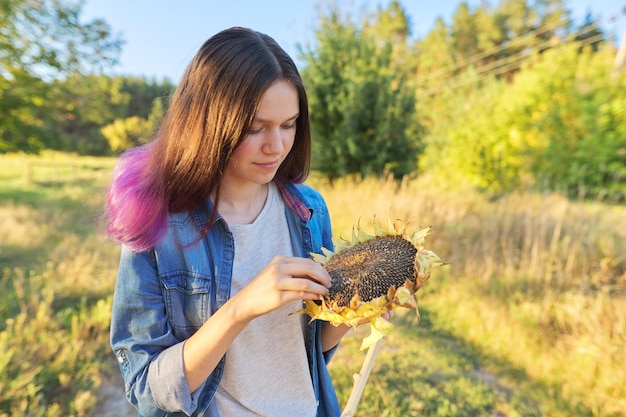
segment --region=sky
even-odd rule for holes
[[[120,75],[139,76],[160,80],[167,77],[173,84],[178,82],[185,68],[203,42],[218,31],[233,26],[245,26],[270,35],[298,62],[298,45],[305,46],[312,43],[321,5],[328,5],[328,0],[177,0],[86,0],[83,7],[83,21],[102,18],[111,26],[113,33],[125,40],[119,63],[112,72]],[[626,26],[626,0],[563,0],[575,22],[582,22],[588,12],[598,19],[608,35],[618,40],[622,39]],[[430,30],[438,16],[448,23],[461,0],[400,0],[411,21],[413,38],[424,37]],[[357,14],[374,11],[378,5],[385,7],[391,0],[337,0],[343,9],[352,11]],[[471,5],[479,4],[477,0],[466,0]]]

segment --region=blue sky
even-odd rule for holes
[[[83,9],[83,18],[88,21],[96,17],[105,19],[116,33],[126,40],[119,64],[114,71],[119,74],[161,79],[166,77],[176,84],[188,63],[204,40],[220,30],[232,26],[246,26],[265,33],[275,38],[292,57],[297,60],[297,44],[305,45],[313,39],[320,5],[327,4],[327,0],[182,0],[175,1],[158,0],[86,0]],[[626,26],[626,16],[621,12],[626,5],[626,0],[564,0],[576,21],[582,21],[588,11],[598,18],[610,35],[621,38]],[[413,37],[421,37],[430,30],[437,17],[441,17],[448,23],[461,0],[400,0],[411,19]],[[387,6],[389,0],[338,0],[345,10],[359,12],[375,10],[377,5]],[[467,0],[470,5],[478,4],[478,0]],[[618,16],[611,22],[611,16]]]

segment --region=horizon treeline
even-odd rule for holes
[[[438,18],[422,38],[413,37],[411,19],[399,0],[361,15],[332,3],[319,11],[313,43],[300,46],[301,71],[308,91],[314,142],[312,168],[330,181],[347,175],[407,177],[427,174],[444,185],[476,188],[497,195],[520,187],[561,192],[569,196],[623,201],[626,191],[626,78],[616,59],[617,46],[591,13],[582,22],[575,22],[565,0],[501,0],[492,4],[460,2],[450,19]],[[0,3],[0,10],[6,17],[0,24],[0,153],[17,152],[35,153],[48,149],[98,156],[112,156],[152,138],[167,107],[167,99],[174,86],[171,80],[111,75],[124,43],[104,20],[81,21],[81,3],[40,0],[34,8],[31,0],[8,0]]]

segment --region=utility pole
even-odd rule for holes
[[[613,78],[617,77],[621,71],[624,65],[626,58],[626,28],[621,38],[620,45],[618,49],[615,60],[612,75]],[[622,14],[626,14],[626,6],[624,6],[622,10]],[[612,20],[617,20],[617,15],[612,18]]]
[[[624,65],[624,61],[626,60],[626,29],[622,36],[619,48],[615,59],[613,73],[612,72],[613,77],[617,77],[621,71]]]

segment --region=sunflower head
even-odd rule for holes
[[[384,228],[374,220],[375,235],[369,235],[362,230],[359,223],[354,227],[351,240],[335,241],[335,252],[322,248],[322,254],[312,254],[314,259],[325,267],[332,279],[332,285],[327,296],[320,301],[306,300],[304,309],[297,312],[307,314],[313,319],[319,319],[331,322],[335,326],[342,324],[354,326],[369,318],[373,333],[363,341],[362,349],[366,348],[391,331],[394,326],[381,316],[397,307],[412,308],[419,314],[416,293],[430,277],[432,268],[442,265],[443,261],[433,252],[424,248],[423,243],[431,227],[421,229],[412,234],[407,233],[408,224],[397,221]]]

